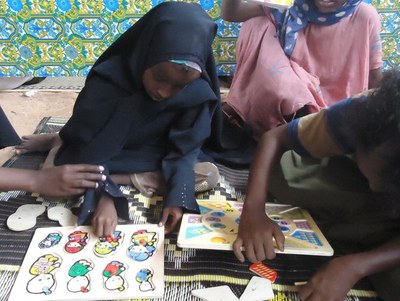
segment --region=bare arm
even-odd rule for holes
[[[101,166],[87,165],[64,165],[51,168],[39,170],[32,170],[0,167],[0,191],[16,190],[20,190],[40,193],[49,196],[68,196],[82,194],[86,188],[96,188],[99,182],[105,180],[105,176],[100,173],[105,169]]]
[[[368,89],[376,88],[380,86],[380,82],[383,76],[381,71],[378,67],[378,69],[370,70],[369,74]]]
[[[241,261],[245,261],[240,248],[245,247],[246,257],[252,262],[265,260],[266,258],[271,259],[275,257],[274,247],[271,238],[275,238],[278,249],[283,250],[284,237],[276,223],[269,219],[265,213],[265,204],[267,196],[269,178],[273,167],[278,164],[282,155],[288,148],[287,125],[283,125],[266,132],[260,139],[257,151],[250,170],[247,195],[241,216],[238,237],[234,243],[233,248],[235,255]]]
[[[370,251],[359,254],[358,263],[359,272],[361,277],[364,277],[375,273],[380,272],[393,267],[400,266],[400,238],[398,238]]]
[[[261,138],[250,170],[248,188],[246,199],[251,200],[251,204],[264,208],[265,202],[267,195],[267,185],[269,181],[269,177],[273,167],[278,164],[284,152],[288,150],[288,143],[287,125],[283,125],[266,132]]]
[[[221,16],[225,21],[232,22],[243,22],[249,19],[257,16],[261,16],[265,15],[261,5],[253,2],[244,2],[240,0],[222,0],[221,12]]]
[[[331,298],[335,300],[343,300],[350,289],[354,286],[356,282],[365,277],[400,265],[400,239],[396,239],[370,251],[339,257],[332,260],[312,277],[308,283],[300,289],[299,293],[302,300],[327,300]]]
[[[33,191],[33,186],[34,186],[33,182],[35,181],[36,171],[32,170],[27,170],[7,168],[1,167],[0,170],[0,191],[19,190],[29,191]]]

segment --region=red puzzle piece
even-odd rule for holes
[[[268,267],[264,264],[260,262],[256,263],[254,263],[250,265],[249,269],[253,272],[260,276],[265,278],[269,280],[273,283],[275,282],[277,276],[277,272],[274,270]]]

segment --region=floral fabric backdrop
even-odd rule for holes
[[[45,76],[86,76],[92,65],[103,51],[121,34],[137,21],[143,14],[163,0],[87,0],[81,1],[75,0],[0,0],[0,76],[22,76],[26,75]],[[190,2],[199,2],[218,25],[218,33],[213,45],[219,75],[232,75],[235,68],[235,45],[241,24],[224,22],[220,17],[220,0],[186,0]],[[385,68],[400,65],[400,0],[374,0],[373,4],[381,14],[382,20],[382,36],[384,51]]]

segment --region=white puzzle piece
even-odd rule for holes
[[[76,226],[78,217],[74,215],[70,209],[62,207],[51,207],[53,208],[48,208],[47,213],[47,215],[50,220],[58,221],[61,226]]]
[[[10,230],[15,231],[22,231],[30,229],[36,225],[36,218],[45,212],[46,208],[45,206],[41,205],[30,204],[26,204],[19,207],[16,212],[9,216],[7,220],[7,225]]]
[[[239,300],[233,293],[229,287],[229,286],[225,285],[223,286],[211,287],[209,288],[192,290],[192,295],[206,301],[239,301]]]
[[[267,279],[261,277],[255,276],[253,276],[246,287],[245,291],[244,291],[239,300],[242,301],[261,301],[268,300],[274,298],[274,294],[272,288],[271,282]]]

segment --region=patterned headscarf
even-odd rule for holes
[[[362,1],[360,0],[349,0],[342,6],[338,8],[335,12],[329,13],[321,13],[315,5],[313,0],[295,0],[293,6],[284,11],[277,9],[271,9],[276,22],[280,42],[287,56],[290,57],[293,51],[299,31],[304,28],[310,23],[322,25],[331,25],[352,14]]]

